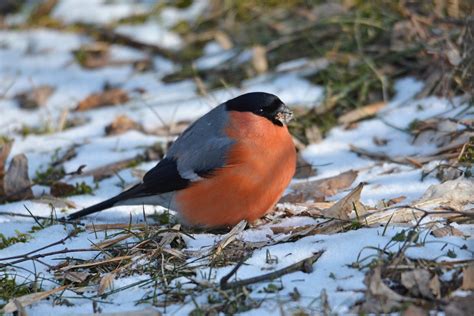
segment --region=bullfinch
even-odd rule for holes
[[[170,147],[165,157],[153,168],[144,175],[142,182],[107,200],[69,215],[68,219],[72,220],[116,206],[125,205],[159,205],[175,210],[183,223],[188,225],[211,228],[224,227],[236,224],[242,220],[254,221],[272,210],[294,175],[296,163],[296,150],[291,136],[286,125],[293,115],[290,110],[276,95],[260,92],[252,92],[237,97],[219,105],[197,120],[182,133]]]

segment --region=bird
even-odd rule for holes
[[[191,124],[175,141],[161,160],[145,174],[141,182],[110,199],[83,209],[68,216],[69,221],[116,206],[127,205],[160,205],[176,211],[179,222],[192,227],[213,228],[231,227],[243,220],[253,222],[272,210],[290,182],[295,172],[296,164],[296,149],[287,125],[293,116],[292,111],[275,95],[263,92],[250,92],[231,99],[217,106]]]

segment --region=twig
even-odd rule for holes
[[[237,271],[243,263],[243,261],[239,262],[228,274],[221,279],[220,284],[221,289],[225,290],[228,289],[244,286],[268,280],[271,280],[282,276],[291,273],[298,271],[302,271],[306,273],[310,273],[313,271],[312,264],[320,258],[324,251],[320,251],[307,258],[286,267],[266,274],[251,278],[235,281],[228,284],[228,281]]]
[[[20,217],[32,218],[32,216],[30,215],[11,212],[0,211],[0,217],[1,215],[5,216]],[[62,218],[58,218],[54,220],[57,221],[55,222],[66,224],[74,224],[79,226],[83,226],[86,225],[75,221],[70,221]],[[39,216],[35,215],[34,217],[37,219],[51,220],[51,217]]]

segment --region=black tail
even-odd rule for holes
[[[82,210],[69,215],[67,220],[74,220],[79,218],[85,216],[113,207],[117,202],[123,200],[121,199],[120,195],[111,198],[107,200],[91,206],[83,209]]]

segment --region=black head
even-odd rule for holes
[[[257,115],[267,118],[277,125],[282,126],[292,119],[292,112],[278,97],[272,94],[261,92],[250,92],[252,93],[247,93],[227,101],[226,106],[227,111],[251,112]]]

